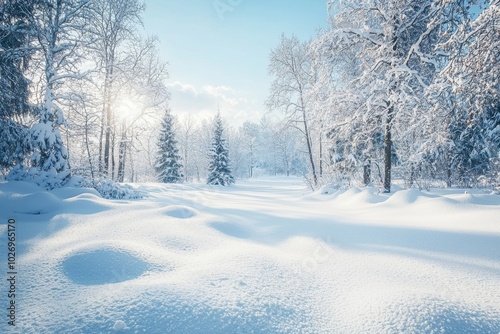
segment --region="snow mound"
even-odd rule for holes
[[[62,188],[58,188],[51,191],[51,193],[58,197],[62,199],[66,199],[75,197],[80,196],[89,196],[89,198],[95,199],[96,197],[100,197],[99,193],[94,189],[90,188],[65,187],[64,187]]]
[[[311,194],[314,198],[318,195],[328,195],[327,199],[328,198],[332,200],[347,202],[356,202],[374,204],[382,202],[386,200],[387,196],[380,195],[378,189],[373,187],[370,187],[362,189],[357,188],[341,189],[337,189],[330,186],[326,186],[315,192]]]
[[[0,183],[0,212],[9,216],[22,214],[32,216],[29,220],[41,220],[46,219],[50,216],[54,216],[63,213],[89,214],[95,213],[109,209],[110,207],[100,196],[98,192],[93,189],[84,188],[64,187],[55,189],[51,191],[43,191],[39,186],[28,182],[11,181]]]
[[[377,194],[378,190],[379,189],[373,188],[366,188],[352,195],[352,199],[361,203],[367,203],[371,204],[380,203],[386,200],[388,198],[387,197]]]
[[[416,189],[406,189],[408,190],[403,190],[395,192],[387,201],[388,204],[399,205],[406,205],[414,203],[420,198],[423,197],[429,197],[420,191]]]
[[[158,293],[159,288],[149,294],[141,295],[141,299],[128,304],[124,301],[115,301],[114,305],[99,306],[120,316],[123,320],[116,320],[105,313],[101,316],[101,320],[78,326],[73,324],[67,325],[60,324],[53,329],[68,333],[72,330],[78,333],[110,333],[110,328],[117,333],[150,333],[154,334],[173,333],[203,334],[210,333],[243,333],[266,334],[291,333],[314,333],[305,319],[307,316],[304,311],[288,308],[270,301],[266,304],[254,304],[243,299],[229,302],[225,305],[217,305],[208,298],[192,299],[178,294],[174,291],[161,287],[165,290],[170,294]],[[125,324],[128,329],[120,328]]]
[[[351,202],[356,201],[356,197],[362,192],[362,190],[357,188],[351,188],[347,190],[340,190],[332,194],[332,199],[336,200],[334,201]]]
[[[40,214],[51,209],[50,206],[57,207],[57,199],[55,200],[54,196],[48,195],[39,187],[35,184],[21,181],[0,182],[0,212],[36,214],[36,213]],[[39,210],[42,205],[42,202],[34,203],[38,199],[42,199],[46,196],[49,200],[47,209]]]
[[[141,185],[140,190],[149,194],[143,201],[109,201],[92,194],[62,190],[48,193],[63,206],[51,216],[13,215],[19,227],[19,279],[23,288],[16,301],[22,308],[15,328],[21,333],[368,333],[500,333],[500,253],[499,196],[476,193],[469,195],[457,189],[429,193],[410,191],[391,194],[377,194],[375,189],[342,190],[330,195],[303,195],[308,192],[305,185],[298,187],[296,179],[269,179],[249,180],[227,189],[197,185]],[[41,190],[30,185],[9,190],[10,185],[0,183],[0,206],[10,210],[11,198],[28,195],[15,192],[19,189],[35,194]],[[180,217],[192,214],[192,221],[166,216],[169,212]],[[6,224],[0,224],[0,237],[6,234]],[[5,321],[0,327],[0,333],[7,333]],[[383,199],[381,204],[366,203]],[[97,212],[89,216],[81,212]]]
[[[240,239],[245,239],[250,237],[250,234],[246,229],[239,225],[233,223],[223,222],[212,222],[207,225],[222,233],[231,237],[239,238]]]
[[[163,212],[166,215],[175,218],[184,219],[188,219],[193,217],[197,214],[195,210],[189,207],[185,206],[174,206],[174,205],[166,208]]]
[[[147,263],[128,253],[123,251],[101,249],[77,254],[71,256],[65,259],[62,264],[64,274],[75,283],[82,285],[98,285],[123,282],[137,278],[143,274],[148,268]]]
[[[461,204],[483,205],[484,206],[500,206],[500,196],[496,195],[475,194],[466,193],[449,197]]]
[[[62,201],[53,194],[46,192],[37,192],[30,194],[0,194],[1,202],[0,207],[4,212],[8,211],[19,214],[38,215],[46,214],[55,212],[62,206]]]
[[[90,193],[86,194],[79,195],[75,197],[69,198],[63,201],[64,202],[65,212],[68,212],[78,214],[91,214],[99,212],[108,210],[112,207],[110,203],[108,203],[99,196]]]
[[[325,185],[318,190],[314,192],[313,193],[313,194],[318,195],[329,195],[333,194],[338,191],[338,188],[335,187],[331,185]]]
[[[475,333],[500,333],[500,322],[499,315],[492,312],[480,310],[466,305],[456,304],[444,300],[432,298],[427,299],[418,299],[413,301],[409,304],[394,304],[387,310],[390,315],[386,320],[390,325],[386,327],[388,332],[423,333],[454,333],[458,334]]]
[[[38,192],[42,190],[39,186],[34,183],[22,181],[9,181],[7,182],[0,182],[0,193],[4,192],[5,193],[13,193],[26,194],[31,193]]]

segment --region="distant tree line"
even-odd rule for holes
[[[159,59],[156,38],[142,37],[140,31],[144,6],[139,0],[7,0],[0,3],[0,171],[3,179],[34,182],[48,189],[66,185],[74,176],[86,178],[84,184],[119,191],[110,181],[129,182],[160,180],[164,182],[194,181],[201,182],[209,179],[216,183],[233,183],[235,178],[266,174],[305,175],[303,144],[296,130],[288,127],[282,122],[264,119],[259,123],[248,122],[238,128],[223,123],[222,119],[202,120],[191,117],[176,120],[168,105],[169,93],[165,85],[167,75],[166,64]],[[230,177],[218,178],[210,172],[214,163],[221,165],[226,164]],[[224,128],[223,135],[214,130],[218,124]],[[217,143],[223,143],[224,152],[217,152]]]
[[[339,186],[374,185],[389,193],[395,179],[409,186],[425,188],[432,186],[500,187],[500,26],[500,1],[424,0],[348,0],[328,2],[329,28],[310,41],[284,36],[270,55],[269,72],[274,78],[267,103],[269,111],[282,111],[280,119],[265,116],[259,123],[248,122],[237,128],[217,119],[203,120],[187,117],[176,119],[174,110],[167,115],[169,94],[165,84],[167,72],[165,63],[158,58],[157,39],[140,35],[144,4],[136,0],[7,0],[0,3],[0,171],[3,179],[33,181],[49,189],[65,185],[75,174],[93,182],[108,180],[119,182],[153,181],[170,164],[175,180],[202,181],[213,178],[209,168],[217,155],[219,167],[225,164],[233,178],[250,177],[262,174],[304,175],[313,189],[329,182]],[[159,146],[160,142],[170,147],[170,156],[163,156]],[[167,138],[165,121],[175,130],[175,137]],[[226,154],[214,151],[218,136]],[[215,130],[219,122],[224,128],[220,137]]]
[[[299,132],[286,126],[282,121],[272,121],[264,117],[259,123],[247,122],[237,128],[226,124],[219,112],[212,120],[202,120],[198,122],[190,117],[178,121],[168,109],[159,132],[156,156],[156,176],[158,181],[168,183],[191,182],[205,182],[215,185],[229,185],[235,182],[235,178],[248,178],[261,175],[289,175],[304,176],[307,172],[305,165],[306,155],[303,150],[304,146]]]

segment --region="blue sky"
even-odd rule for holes
[[[326,0],[172,0],[145,0],[144,26],[147,34],[157,36],[160,41],[160,56],[169,63],[168,67],[170,75],[168,82],[172,95],[171,105],[174,112],[182,116],[189,113],[202,118],[211,117],[217,110],[218,103],[223,114],[231,123],[240,124],[245,120],[258,121],[265,111],[264,101],[267,95],[272,78],[267,73],[269,52],[278,44],[282,33],[289,35],[293,34],[305,40],[315,36],[318,28],[327,26]]]

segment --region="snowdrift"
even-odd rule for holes
[[[310,194],[298,178],[264,178],[244,182],[228,188],[214,186],[143,184],[136,187],[146,198],[135,200],[105,200],[92,189],[65,188],[48,192],[24,182],[0,183],[0,235],[4,241],[9,217],[16,220],[18,283],[16,328],[2,321],[0,333],[391,333],[500,333],[500,196],[479,192],[402,190],[390,195],[377,193],[376,189],[329,190]],[[1,249],[2,263],[6,260],[5,249]]]

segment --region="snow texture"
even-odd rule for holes
[[[47,191],[27,182],[0,182],[0,239],[5,240],[7,218],[15,218],[17,226],[18,293],[16,301],[18,308],[15,332],[3,320],[0,324],[0,333],[498,333],[500,328],[500,196],[477,191],[447,190],[424,192],[412,189],[382,195],[374,188],[339,190],[326,187],[311,194],[299,178],[254,178],[231,187],[185,184],[140,184],[137,190],[149,194],[144,200],[108,200],[98,197],[94,189],[68,188]]]

